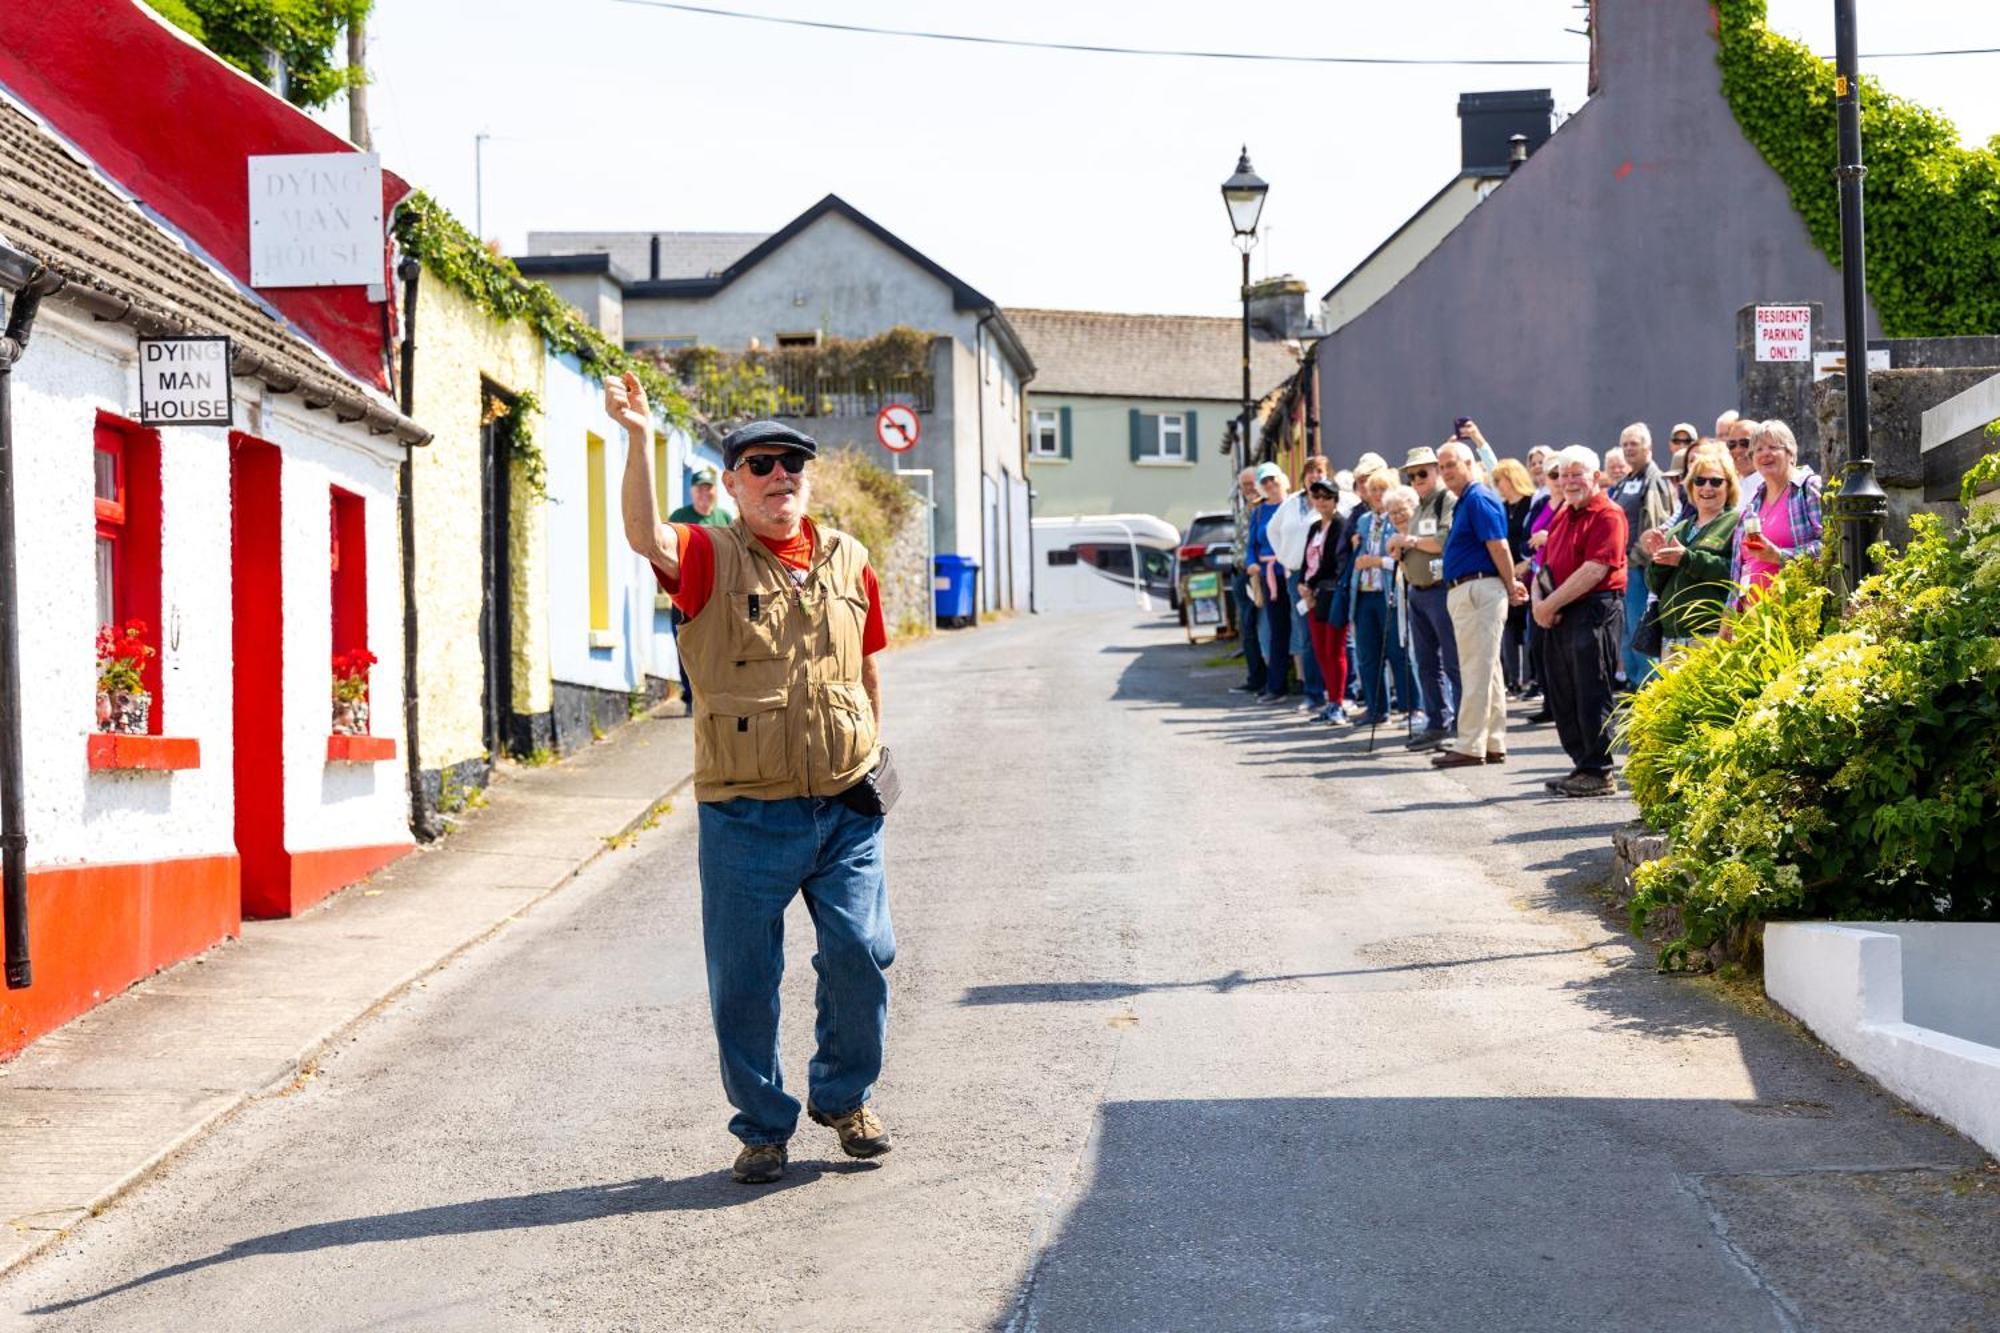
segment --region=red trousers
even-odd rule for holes
[[[1347,649],[1348,626],[1327,624],[1311,617],[1309,624],[1311,646],[1324,683],[1328,700],[1337,703],[1345,699],[1348,676]]]

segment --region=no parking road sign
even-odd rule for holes
[[[905,453],[917,444],[921,435],[920,420],[915,410],[906,404],[891,404],[881,408],[876,420],[876,436],[883,447],[893,453]]]

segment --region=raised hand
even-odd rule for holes
[[[646,392],[634,373],[627,371],[621,376],[607,377],[604,381],[604,403],[607,414],[616,422],[630,431],[646,434],[652,430],[653,424]]]

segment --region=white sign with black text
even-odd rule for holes
[[[1835,374],[1844,374],[1846,369],[1846,357],[1844,349],[1834,348],[1815,352],[1813,356],[1813,377],[1815,382],[1828,378]],[[1891,370],[1891,354],[1888,348],[1869,348],[1867,356],[1869,372]]]
[[[381,165],[377,154],[341,153],[253,156],[248,159],[252,286],[260,288],[375,285],[385,282],[385,240]]]
[[[233,395],[230,340],[223,336],[194,336],[177,338],[143,338],[139,340],[139,420],[143,425],[232,425]]]
[[[1811,307],[1805,305],[1761,306],[1754,309],[1754,337],[1755,361],[1763,362],[1809,363],[1811,359]]]

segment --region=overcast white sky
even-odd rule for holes
[[[1030,51],[818,31],[644,8],[614,0],[488,0],[481,4],[378,0],[370,31],[372,120],[385,164],[438,196],[470,225],[475,215],[474,134],[485,130],[484,232],[518,252],[529,229],[773,230],[831,190],[1004,305],[1234,314],[1237,264],[1218,190],[1244,141],[1271,189],[1256,272],[1294,272],[1322,293],[1457,171],[1459,91],[1548,86],[1563,116],[1584,101],[1584,69],[1313,66]],[[1571,0],[1432,0],[1393,5],[1297,0],[1012,1],[1007,6],[888,0],[717,0],[727,8],[847,22],[1058,41],[1263,52],[1581,60],[1581,8]],[[1991,0],[1883,0],[1859,5],[1865,51],[2000,46],[2000,5]],[[1871,63],[1890,87],[1951,115],[1969,143],[2000,133],[2000,55]],[[1773,24],[1830,55],[1833,0],[1770,0]]]

